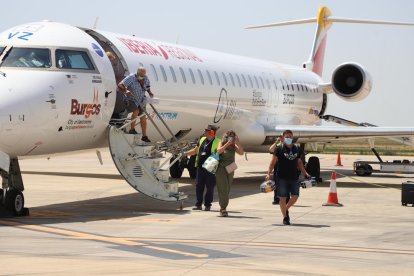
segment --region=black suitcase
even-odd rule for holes
[[[414,208],[414,182],[410,181],[407,182],[403,182],[402,185],[402,194],[401,201],[403,206],[407,206],[407,204],[412,204]]]

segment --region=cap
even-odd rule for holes
[[[214,125],[208,125],[206,129],[205,127],[205,131],[211,131],[209,130],[217,131],[219,127],[218,127]]]

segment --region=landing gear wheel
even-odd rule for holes
[[[5,202],[5,206],[7,210],[11,211],[14,215],[18,216],[23,215],[25,211],[24,204],[24,197],[22,192],[15,189],[11,189],[6,192]]]
[[[172,178],[181,178],[183,172],[183,168],[180,166],[180,162],[178,161],[177,160],[170,168],[170,174]],[[170,160],[170,165],[175,159],[173,156]]]
[[[320,177],[320,162],[318,157],[314,156],[313,156],[309,158],[305,168],[307,172],[312,176],[310,177],[315,177],[316,181],[318,182],[322,182],[322,180]]]
[[[194,155],[190,157],[188,162],[187,165],[187,169],[189,173],[191,179],[195,179],[196,178],[196,174],[197,168],[196,170],[195,164],[196,156]]]

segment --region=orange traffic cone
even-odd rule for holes
[[[335,166],[343,166],[341,162],[340,150],[338,150],[337,161]]]
[[[338,199],[336,185],[336,175],[335,171],[333,171],[331,176],[330,185],[330,191],[328,197],[327,203],[324,203],[323,206],[335,206],[339,207],[344,206],[338,202]]]

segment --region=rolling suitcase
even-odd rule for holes
[[[410,181],[406,182],[403,182],[402,185],[402,193],[401,202],[403,206],[407,206],[407,204],[412,204],[413,208],[414,206],[414,182]]]

